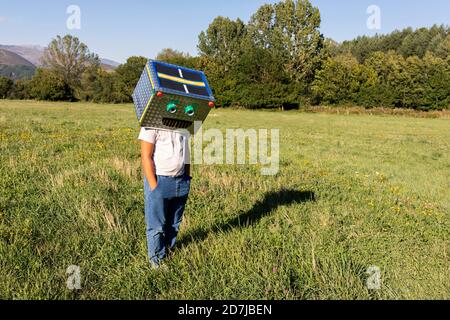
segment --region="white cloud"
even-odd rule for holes
[[[0,23],[3,23],[7,21],[7,18],[3,16],[0,16]]]

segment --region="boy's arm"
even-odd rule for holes
[[[151,189],[154,190],[157,186],[157,180],[153,158],[154,150],[155,146],[154,144],[143,141],[141,141],[141,156],[142,166],[145,177],[146,177]]]

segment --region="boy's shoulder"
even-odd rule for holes
[[[154,144],[158,138],[157,136],[158,136],[157,132],[153,130],[150,128],[146,128],[142,127],[140,130],[139,134],[138,139],[139,140]]]

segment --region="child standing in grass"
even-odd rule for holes
[[[145,215],[147,243],[150,262],[153,268],[159,268],[163,260],[174,247],[188,197],[190,189],[191,178],[190,173],[190,161],[189,138],[188,134],[172,131],[168,131],[146,128],[142,128],[138,138],[141,142],[141,154],[144,177]]]

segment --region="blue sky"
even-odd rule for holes
[[[128,56],[137,55],[153,57],[163,48],[172,47],[195,55],[198,35],[217,15],[227,16],[234,19],[239,17],[245,21],[263,4],[277,2],[276,0],[163,0],[41,0],[0,0],[0,44],[36,44],[45,46],[54,35],[70,33],[76,35],[94,51],[102,57],[124,62]],[[390,0],[310,0],[320,9],[322,16],[322,25],[321,29],[325,36],[341,41],[365,34],[386,33],[409,26],[416,28],[435,24],[450,24],[450,0]],[[81,30],[67,30],[66,21],[69,16],[66,12],[68,6],[74,4],[81,8]],[[366,11],[369,5],[378,5],[381,10],[381,30],[374,31],[367,28],[366,22],[369,16]]]

